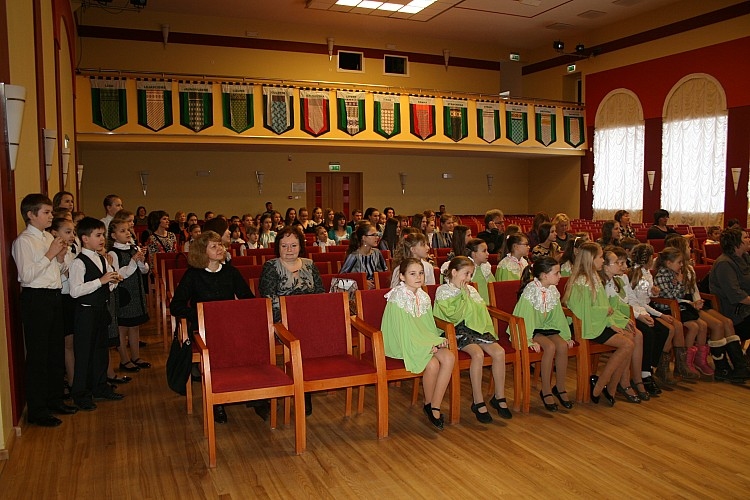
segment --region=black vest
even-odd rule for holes
[[[109,284],[104,284],[95,291],[89,294],[81,296],[76,299],[78,304],[82,304],[92,306],[106,306],[110,295]],[[100,271],[91,259],[80,252],[76,258],[81,260],[85,266],[84,282],[87,282],[100,279],[105,273]],[[102,269],[106,270],[106,262],[103,256],[97,254],[102,265]]]

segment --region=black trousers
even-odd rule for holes
[[[734,325],[735,330],[736,334],[740,337],[742,343],[744,344],[750,337],[750,315],[741,322]]]
[[[643,338],[643,346],[642,371],[652,372],[652,367],[657,367],[664,346],[669,335],[669,329],[654,318],[654,326],[650,327],[641,321],[637,319],[637,328],[642,332]]]
[[[71,388],[71,395],[76,403],[84,401],[90,401],[93,396],[102,394],[107,391],[106,378],[109,358],[108,347],[108,330],[109,316],[106,305],[100,306],[85,306],[78,303],[75,314],[74,345],[75,364],[73,384]]]
[[[26,398],[29,418],[37,419],[50,415],[49,408],[58,406],[63,402],[64,372],[64,331],[61,293],[59,289],[42,289],[23,287],[20,298],[21,315],[26,353]]]

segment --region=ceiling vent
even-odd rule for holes
[[[547,29],[559,31],[568,30],[573,28],[573,25],[568,24],[564,23],[556,23],[545,26]]]
[[[606,12],[595,10],[589,10],[578,14],[577,16],[586,19],[596,19],[605,15],[606,15]]]

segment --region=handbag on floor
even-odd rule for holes
[[[177,332],[175,332],[166,365],[166,377],[169,388],[181,395],[186,395],[186,385],[191,372],[192,358],[192,342],[190,338],[181,343]]]

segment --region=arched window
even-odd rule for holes
[[[685,77],[675,85],[665,101],[662,143],[662,171],[661,206],[670,212],[672,223],[709,226],[714,225],[722,226],[725,196],[727,121],[726,97],[718,81],[706,74],[693,74]]]
[[[600,104],[595,120],[594,147],[593,204],[594,219],[611,219],[616,211],[622,209],[629,211],[633,221],[641,220],[643,201],[644,141],[644,125],[642,108],[638,99],[632,92],[625,89],[618,89],[609,93]]]

